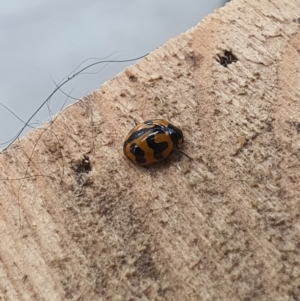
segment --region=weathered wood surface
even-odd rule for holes
[[[300,300],[300,24],[300,0],[235,0],[208,17],[196,27],[166,44],[132,67],[127,69],[86,98],[65,109],[50,126],[34,130],[0,155],[1,176],[0,225],[0,300],[257,300]],[[140,168],[132,165],[122,155],[123,139],[135,122],[152,118],[166,118],[183,129],[186,140],[184,151],[194,159],[174,154],[167,162],[148,168]],[[232,52],[233,56],[223,59],[224,51]]]

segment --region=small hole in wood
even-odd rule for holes
[[[91,163],[88,156],[84,155],[82,160],[72,167],[72,168],[76,174],[88,173],[92,170],[91,165]]]
[[[300,18],[296,18],[298,19],[293,19],[293,22],[295,22],[299,24],[300,24]]]
[[[225,50],[222,55],[218,55],[217,61],[223,66],[226,67],[230,64],[238,61],[237,57],[232,53],[232,51]]]
[[[135,75],[131,75],[130,77],[129,75],[129,80],[133,82],[136,82],[137,81],[137,77]]]

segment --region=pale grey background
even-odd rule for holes
[[[151,51],[172,38],[194,26],[205,16],[217,8],[225,4],[226,0],[94,0],[31,0],[27,1],[21,0],[2,1],[0,12],[0,66],[1,70],[0,77],[1,86],[0,93],[0,103],[6,105],[21,119],[27,120],[52,91],[55,87],[52,78],[58,83],[84,60],[90,58],[103,58],[109,56],[116,59],[127,59],[138,57]],[[101,66],[92,69],[91,72],[101,71],[93,74],[80,76],[65,87],[64,91],[70,93],[73,88],[72,96],[79,98],[86,93],[95,89],[125,67],[124,63],[111,63],[101,70]],[[23,126],[22,122],[0,105],[0,149],[5,146],[5,142],[13,138]],[[59,91],[51,101],[50,107],[53,114],[59,110],[66,98]],[[46,106],[32,119],[33,127],[49,118],[49,110]]]

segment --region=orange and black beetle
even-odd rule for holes
[[[160,119],[155,119],[153,120],[146,121],[137,125],[130,131],[125,140],[123,148],[124,153],[127,158],[134,163],[140,165],[149,165],[167,158],[175,149],[181,147],[184,141],[183,134],[181,130],[167,121]]]

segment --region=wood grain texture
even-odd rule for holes
[[[0,155],[1,176],[0,227],[0,300],[211,300],[300,300],[300,55],[300,0],[235,0],[206,18],[199,25],[169,42],[135,65],[129,68],[80,101],[70,106],[57,116],[54,122],[31,132]],[[146,168],[134,166],[123,157],[122,150],[123,139],[136,122],[153,118],[165,118],[183,129],[186,141],[184,150],[193,160],[176,153],[167,162]]]

